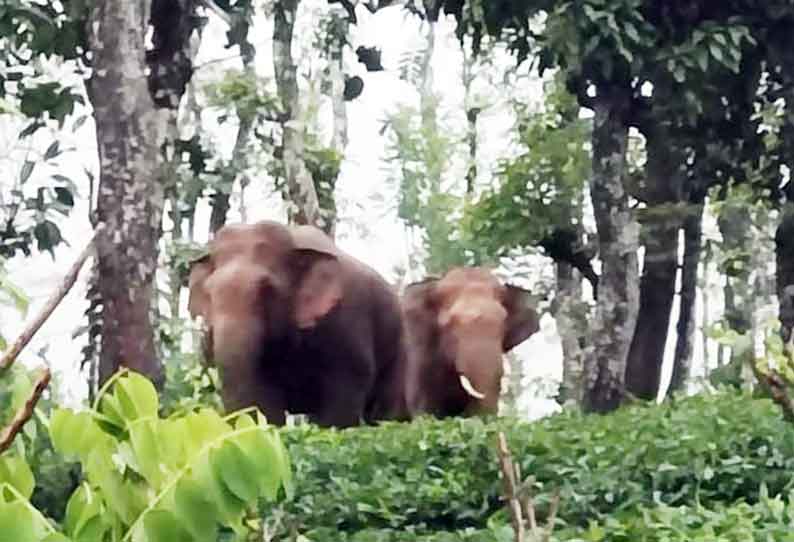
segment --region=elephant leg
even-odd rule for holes
[[[230,412],[251,407],[257,407],[265,416],[269,424],[283,426],[286,422],[286,404],[285,395],[282,389],[261,374],[241,371],[227,373],[230,377],[223,379],[223,391],[222,395],[225,411]]]
[[[312,422],[324,427],[338,427],[342,428],[360,425],[364,419],[367,397],[374,383],[374,374],[369,371],[363,373],[344,375],[335,375],[335,378],[329,378],[323,390],[323,403],[320,411],[310,416]]]

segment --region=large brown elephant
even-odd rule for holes
[[[406,371],[406,398],[410,415],[428,413],[439,417],[497,414],[503,371],[503,354],[528,338],[539,329],[539,316],[532,306],[532,297],[528,291],[511,285],[504,285],[487,269],[478,267],[464,268],[450,269],[442,278],[432,278],[406,286],[402,301],[408,351]]]
[[[228,411],[256,405],[272,424],[283,425],[286,411],[307,414],[312,422],[325,426],[345,427],[382,419],[401,418],[406,414],[402,385],[404,348],[399,299],[386,282],[374,270],[338,249],[331,239],[320,230],[310,226],[288,227],[276,222],[264,221],[258,223],[225,225],[210,242],[208,254],[191,265],[189,311],[194,317],[203,316],[206,326],[204,353],[220,368],[224,406]]]

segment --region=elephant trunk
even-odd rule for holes
[[[486,411],[495,412],[497,407],[501,388],[503,354],[499,340],[482,339],[474,340],[470,339],[460,342],[460,347],[455,364],[460,384],[464,391],[475,400]]]
[[[259,398],[255,396],[255,387],[251,384],[260,381],[261,358],[265,340],[265,324],[250,316],[243,318],[233,318],[229,317],[218,319],[212,325],[212,345],[214,361],[219,370],[222,382],[222,395],[225,408],[230,411],[256,404]]]

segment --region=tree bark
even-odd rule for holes
[[[96,239],[98,270],[98,288],[102,302],[102,332],[99,371],[100,385],[122,365],[148,376],[158,387],[163,383],[163,369],[156,352],[151,315],[164,201],[163,162],[160,150],[166,141],[168,120],[178,106],[192,71],[186,48],[195,25],[193,0],[180,0],[169,5],[170,10],[150,12],[151,2],[144,0],[107,0],[95,4],[87,24],[93,56],[92,75],[88,86],[96,123],[100,170],[96,213],[99,229]],[[149,22],[153,26],[152,49],[147,52],[145,47]]]
[[[640,301],[638,318],[627,360],[626,381],[627,390],[639,398],[647,400],[655,400],[658,394],[672,307],[675,294],[675,285],[678,266],[677,258],[678,244],[678,220],[672,217],[659,217],[644,223],[645,251],[643,271],[640,284]]]
[[[592,348],[587,357],[587,386],[584,404],[586,411],[607,412],[618,408],[624,396],[624,383],[626,360],[635,328],[639,303],[637,253],[639,228],[633,216],[624,184],[624,173],[628,134],[627,116],[630,103],[630,95],[625,89],[612,87],[598,89],[599,95],[594,99],[593,160],[593,171],[590,181],[590,189],[598,233],[599,251],[602,265],[596,314],[592,327]]]
[[[304,122],[301,115],[297,77],[297,69],[291,53],[294,26],[299,0],[279,0],[274,7],[273,61],[278,93],[283,110],[282,135],[282,158],[286,184],[290,200],[290,222],[298,224],[310,224],[323,227],[323,218],[320,213],[317,192],[304,160]]]
[[[691,210],[687,215],[684,222],[684,253],[680,297],[680,307],[677,325],[677,340],[674,355],[671,380],[667,392],[668,396],[677,391],[685,389],[690,377],[694,350],[695,328],[695,305],[697,293],[697,279],[702,250],[702,222],[704,206],[702,199],[693,203]],[[707,367],[707,350],[704,345],[704,357],[703,362]],[[706,303],[704,297],[704,312]]]
[[[583,344],[585,339],[586,319],[586,308],[582,300],[581,274],[569,264],[564,262],[556,262],[556,295],[557,299],[555,317],[557,328],[561,341],[563,360],[563,371],[561,387],[557,400],[562,405],[569,403],[581,405],[584,393],[584,351]]]
[[[750,253],[752,249],[750,245],[752,224],[749,212],[743,205],[727,203],[718,219],[719,229],[723,239],[723,250],[733,256],[726,271],[725,302],[725,317],[730,328],[741,334],[748,332],[752,326],[752,316],[750,282]]]
[[[344,92],[345,88],[344,61],[343,52],[350,23],[345,15],[336,10],[331,13],[334,34],[328,50],[329,72],[333,118],[333,128],[331,146],[338,154],[340,158],[343,157],[348,143],[348,123],[347,110]],[[339,170],[336,177],[331,180],[328,186],[317,186],[318,192],[325,192],[324,197],[320,197],[320,210],[324,218],[324,229],[329,236],[335,237],[337,217],[337,210],[335,197],[336,181],[338,180]]]
[[[467,123],[467,133],[466,137],[468,145],[468,159],[469,163],[466,175],[466,196],[470,198],[473,196],[478,171],[477,166],[477,155],[478,141],[477,122],[481,109],[472,102],[471,87],[475,78],[474,69],[476,61],[476,57],[468,54],[466,47],[461,44],[462,55],[463,57],[462,81],[464,88],[464,104]]]
[[[782,218],[775,235],[776,262],[776,288],[779,305],[779,320],[781,325],[780,334],[782,340],[794,352],[792,341],[794,337],[794,210],[794,201],[789,201],[783,211]]]

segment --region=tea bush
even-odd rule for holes
[[[772,402],[731,391],[687,398],[673,405],[628,407],[605,417],[564,413],[531,424],[511,419],[483,421],[475,419],[418,420],[411,424],[392,423],[340,431],[301,426],[282,432],[295,468],[295,498],[283,505],[283,529],[297,530],[313,540],[343,539],[348,536],[365,537],[372,532],[388,539],[389,532],[422,536],[471,529],[470,538],[479,540],[477,532],[506,524],[495,452],[496,432],[504,430],[515,459],[524,474],[534,476],[535,499],[541,518],[556,487],[561,491],[560,519],[571,526],[585,527],[588,522],[657,505],[678,506],[697,502],[706,506],[756,501],[762,484],[774,495],[790,490],[794,468],[794,429],[784,422]]]

